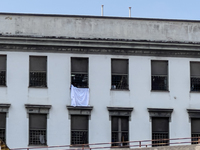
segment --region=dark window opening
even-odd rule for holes
[[[30,79],[29,86],[32,87],[47,87],[47,57],[45,56],[30,56],[30,74],[29,81]]]
[[[129,118],[127,117],[117,117],[113,116],[112,119],[112,124],[111,122],[112,126],[112,142],[121,142],[119,143],[113,143],[112,146],[128,146],[129,143],[126,142],[129,141]]]
[[[128,60],[126,59],[112,59],[111,62],[112,78],[111,89],[127,89],[129,88],[128,83]]]
[[[88,88],[88,58],[71,58],[71,84],[76,87],[81,88]]]
[[[190,62],[190,66],[191,80],[190,78],[191,82],[191,91],[200,91],[200,62]]]
[[[47,115],[45,114],[29,114],[29,144],[32,145],[47,145],[46,135],[47,135],[46,129],[47,125]]]
[[[168,146],[169,144],[169,118],[161,118],[153,117],[152,120],[152,145],[153,147],[160,146]]]
[[[6,143],[6,113],[0,113],[0,139]]]
[[[84,116],[72,115],[71,118],[71,143],[72,145],[81,144],[88,144],[88,116]]]
[[[4,55],[0,55],[0,85],[1,85],[5,86],[6,84],[6,56]]]
[[[152,90],[156,90],[167,91],[168,89],[168,62],[166,61],[151,61],[151,70],[152,74],[151,78],[152,84]]]
[[[192,118],[191,121],[191,135],[192,139],[190,140],[192,140],[192,144],[199,144],[200,140],[200,118]]]

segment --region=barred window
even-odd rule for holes
[[[153,147],[158,146],[168,146],[169,144],[169,119],[167,116],[166,118],[152,117],[152,144]]]
[[[0,55],[0,85],[1,85],[5,86],[6,84],[6,55]]]
[[[151,63],[151,74],[152,72],[151,76],[152,86],[152,90],[156,90],[167,91],[168,89],[168,61],[162,61],[152,60]]]
[[[124,117],[112,116],[112,123],[111,121],[112,127],[112,142],[121,142],[119,143],[113,143],[112,146],[126,146],[129,144],[125,142],[128,141],[129,141],[129,117]]]
[[[81,88],[88,88],[88,58],[71,58],[71,84],[76,87]]]
[[[81,144],[88,144],[88,116],[86,115],[79,115],[81,116],[75,115],[71,115],[71,143],[72,145]]]
[[[190,86],[191,91],[200,91],[200,62],[190,62],[190,78],[191,88]]]
[[[47,87],[47,57],[45,56],[30,56],[30,69],[29,86],[32,87]]]
[[[190,140],[192,140],[192,144],[199,144],[200,138],[200,127],[199,129],[200,125],[200,118],[191,118],[191,135],[192,139]]]
[[[29,145],[47,145],[47,139],[46,137],[47,133],[46,129],[47,125],[47,115],[45,114],[29,114]]]
[[[126,89],[130,88],[128,86],[128,60],[126,59],[113,59],[111,60],[111,64],[112,78],[111,89]]]
[[[6,143],[6,113],[0,113],[0,139]]]

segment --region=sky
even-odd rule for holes
[[[104,5],[104,16],[127,17],[129,17],[129,7],[131,7],[131,17],[144,18],[150,18],[173,19],[196,20],[200,20],[200,0],[0,0],[0,12],[17,13],[22,13],[45,14],[52,14],[75,15],[84,15],[101,16],[101,5]]]

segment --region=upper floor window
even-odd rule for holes
[[[5,86],[6,84],[6,55],[0,55],[0,85],[1,85]]]
[[[81,88],[88,88],[88,58],[71,58],[71,84],[76,87]]]
[[[151,63],[151,76],[152,90],[156,90],[167,91],[168,89],[168,61],[152,60]]]
[[[112,78],[111,89],[127,89],[129,88],[128,83],[128,59],[112,59],[111,62],[111,66]]]
[[[190,62],[190,78],[191,88],[190,86],[191,91],[200,91],[200,62]]]
[[[29,86],[32,87],[47,87],[47,57],[45,56],[30,56],[30,65],[29,82]]]

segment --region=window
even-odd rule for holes
[[[128,86],[128,60],[126,59],[112,59],[111,62],[112,78],[111,89],[126,89],[130,88]]]
[[[191,87],[191,91],[200,91],[200,62],[190,62],[190,77]]]
[[[86,115],[79,115],[81,116],[76,115],[72,115],[71,118],[71,143],[72,145],[81,144],[88,144],[88,116]]]
[[[107,107],[107,108],[109,112],[109,117],[111,121],[111,142],[121,142],[119,143],[113,143],[112,146],[127,146],[130,144],[125,142],[129,141],[129,120],[131,120],[131,113],[133,109],[132,107]]]
[[[6,113],[0,113],[0,139],[4,141],[5,143],[6,141]]]
[[[122,142],[120,143],[113,143],[112,146],[125,146],[129,144],[127,143],[122,143],[128,141],[129,141],[129,118],[127,117],[123,117],[113,116],[112,119],[111,123],[112,125],[112,142]]]
[[[152,83],[152,90],[156,90],[167,91],[168,89],[168,61],[162,61],[152,60],[151,63],[151,71],[152,75],[151,79]]]
[[[6,56],[4,55],[0,55],[0,85],[1,85],[5,86],[6,84]]]
[[[30,78],[29,85],[31,87],[47,87],[47,57],[45,56],[30,56],[30,75],[29,80]]]
[[[200,127],[199,129],[200,125],[200,118],[191,118],[191,130],[192,144],[199,144],[199,142],[200,138],[199,140],[200,134]]]
[[[73,107],[75,106],[67,106],[67,108],[69,112],[69,117],[71,120],[71,143],[72,145],[81,144],[87,144],[89,143],[88,138],[89,140],[89,130],[88,132],[89,126],[89,122],[91,114],[91,112],[93,108],[92,106],[87,106],[83,107],[79,106]]]
[[[76,87],[81,88],[88,88],[88,58],[71,58],[71,84]]]
[[[47,115],[45,114],[29,114],[29,144],[32,145],[46,145],[46,136],[47,132],[46,134],[47,120]]]
[[[168,146],[169,140],[163,140],[165,139],[169,139],[169,120],[168,116],[167,118],[161,118],[153,117],[152,120],[152,140],[159,140],[157,141],[152,141],[152,145],[153,147],[156,146]]]

